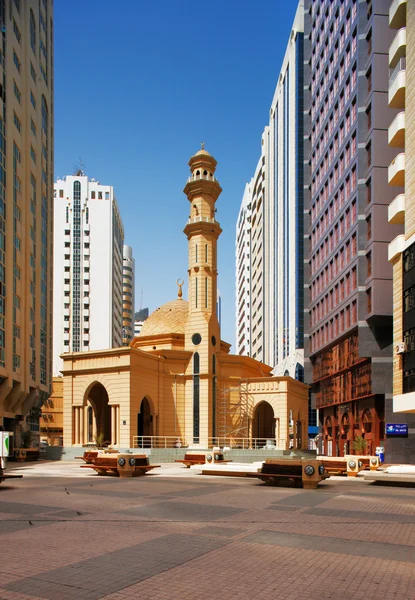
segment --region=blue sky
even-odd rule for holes
[[[218,160],[217,176],[223,189],[217,204],[217,218],[223,230],[219,243],[219,286],[222,297],[222,338],[235,345],[235,226],[245,184],[253,175],[260,153],[261,134],[268,121],[268,113],[297,5],[296,0],[212,0],[206,3],[183,0],[122,0],[55,0],[55,179],[71,173],[82,156],[87,175],[114,187],[125,228],[125,243],[133,247],[136,264],[136,308],[146,305],[152,310],[176,297],[176,278],[185,278],[184,294],[187,298],[187,240],[182,232],[189,213],[188,200],[182,191],[189,173],[187,162],[204,140],[206,149]]]

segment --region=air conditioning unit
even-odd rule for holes
[[[406,352],[407,351],[407,347],[406,342],[399,342],[396,346],[396,353],[398,354],[402,354]]]

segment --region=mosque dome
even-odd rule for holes
[[[146,320],[143,325],[140,333],[140,337],[149,336],[154,336],[162,334],[184,334],[189,312],[189,305],[187,301],[179,298],[167,303],[156,309]]]
[[[203,148],[196,152],[194,156],[201,156],[199,155],[209,156],[210,158],[211,154],[208,151]]]

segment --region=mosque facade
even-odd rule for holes
[[[178,280],[178,298],[155,310],[145,322],[139,335],[135,337],[130,346],[105,350],[63,354],[64,446],[83,446],[98,439],[120,448],[128,448],[162,444],[199,448],[206,448],[217,445],[245,445],[247,440],[264,439],[282,449],[306,447],[308,420],[308,386],[289,377],[271,377],[272,368],[249,357],[231,354],[229,344],[222,340],[216,312],[217,290],[217,242],[222,230],[216,218],[216,202],[222,190],[215,176],[216,161],[203,147],[189,160],[190,174],[184,189],[190,205],[189,217],[184,229],[188,242],[188,302],[182,298],[182,280]]]

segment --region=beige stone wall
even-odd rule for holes
[[[394,347],[403,340],[403,295],[402,291],[403,285],[403,261],[401,253],[398,258],[393,263],[393,313],[394,317],[393,322],[393,333]],[[394,352],[393,357],[393,395],[403,394],[403,356]]]
[[[159,355],[132,348],[122,348],[110,350],[69,355],[65,360],[63,384],[64,408],[63,413],[65,445],[81,445],[87,442],[87,413],[90,393],[96,383],[101,384],[107,392],[112,421],[111,440],[113,444],[122,447],[133,447],[134,437],[138,435],[137,420],[143,398],[147,399],[150,407],[151,421],[147,435],[184,438],[188,445],[193,446],[193,356],[189,352],[172,350]],[[248,437],[255,407],[264,400],[271,405],[278,423],[278,437],[284,439],[288,448],[289,413],[292,409],[294,419],[300,418],[303,424],[303,431],[307,432],[308,402],[307,386],[288,378],[263,377],[269,374],[270,368],[253,359],[217,352],[217,436],[233,433],[233,437]],[[211,403],[212,373],[200,373],[200,444],[205,447],[212,436],[212,407]]]
[[[41,439],[46,439],[51,446],[60,445],[60,441],[63,434],[63,377],[54,377],[52,383],[52,393],[50,397],[42,407],[42,415],[40,419],[40,433]]]

